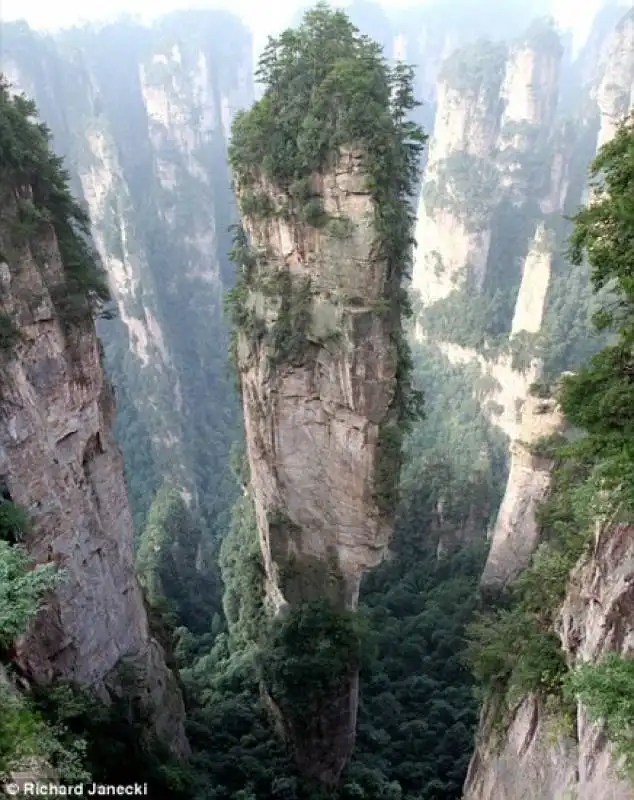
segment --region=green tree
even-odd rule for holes
[[[68,187],[69,175],[63,165],[63,160],[52,152],[50,145],[50,132],[44,124],[33,121],[37,111],[35,103],[22,95],[12,96],[7,83],[3,78],[0,84],[0,156],[2,177],[13,187],[16,198],[16,214],[11,227],[11,235],[5,240],[2,236],[1,248],[11,267],[24,247],[30,246],[37,264],[40,243],[53,229],[64,269],[64,281],[51,284],[47,271],[42,269],[42,277],[64,322],[70,325],[78,323],[103,310],[104,304],[110,296],[105,272],[94,252],[90,240],[90,224],[88,216],[73,197]]]
[[[24,632],[28,621],[41,609],[45,594],[59,583],[62,577],[55,564],[39,564],[34,566],[26,549],[19,545],[12,545],[0,539],[0,646],[5,647],[17,636]]]
[[[145,587],[150,605],[167,613],[169,621],[176,625],[183,625],[200,635],[209,630],[214,612],[220,611],[220,594],[219,577],[215,565],[199,564],[199,549],[201,545],[202,531],[178,490],[165,486],[158,492],[152,504],[144,528],[140,537],[136,561],[136,566],[141,583]]]
[[[592,268],[591,279],[596,294],[608,288],[609,294],[593,317],[597,330],[615,333],[616,341],[603,349],[573,376],[565,378],[561,402],[568,421],[587,433],[583,445],[592,452],[605,488],[619,489],[620,497],[630,505],[634,502],[634,438],[632,434],[634,419],[634,360],[632,353],[634,342],[634,119],[630,119],[620,126],[613,140],[604,145],[592,165],[594,197],[591,203],[574,218],[574,230],[571,237],[570,256],[572,263],[579,267],[586,258]]]

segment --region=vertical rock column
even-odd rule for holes
[[[390,465],[389,432],[397,423],[393,405],[396,389],[397,357],[394,314],[388,310],[395,290],[384,263],[375,257],[373,201],[367,189],[362,153],[352,147],[342,149],[331,171],[313,176],[313,191],[333,219],[323,230],[286,220],[282,214],[245,214],[244,222],[256,260],[241,307],[246,323],[239,329],[237,346],[252,489],[265,570],[266,594],[272,608],[280,614],[290,606],[322,600],[343,611],[356,608],[362,573],[382,560],[392,528],[391,509],[385,499],[397,477],[398,469]],[[357,703],[357,671],[353,668],[333,696],[324,698],[316,719],[285,720],[301,769],[326,784],[335,784],[353,748]],[[279,211],[282,200],[281,191],[263,183],[257,190]],[[244,193],[240,199],[244,211],[247,206]]]

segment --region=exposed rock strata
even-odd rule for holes
[[[262,254],[255,283],[263,289],[251,288],[246,302],[267,328],[259,341],[239,335],[238,351],[251,482],[266,574],[266,595],[275,609],[299,602],[328,598],[337,606],[356,608],[362,573],[382,560],[392,528],[391,517],[381,509],[378,497],[381,426],[390,423],[396,383],[396,352],[391,314],[379,313],[393,290],[384,264],[374,256],[373,200],[366,189],[362,156],[353,149],[343,149],[333,170],[313,178],[313,191],[321,196],[326,212],[348,218],[352,226],[344,237],[287,221],[278,216],[263,219],[247,216],[244,221],[254,247]],[[321,738],[297,757],[307,770],[326,782],[334,782],[349,756],[354,739],[357,698],[357,674],[353,674],[342,693],[324,713]],[[284,311],[265,290],[266,282],[287,274],[295,292],[308,289],[308,327],[300,351],[280,357],[274,346],[272,332]],[[274,188],[263,184],[262,189],[278,203]]]
[[[52,305],[48,287],[62,277],[62,265],[52,228],[38,243],[38,258],[45,260],[45,269],[39,268],[28,248],[11,265],[2,264],[2,307],[17,323],[23,339],[13,356],[5,353],[0,364],[0,482],[13,500],[26,508],[34,526],[26,544],[37,563],[56,562],[64,571],[65,579],[19,643],[16,660],[32,679],[43,684],[57,678],[91,686],[107,701],[110,689],[118,691],[118,672],[125,662],[134,668],[141,702],[148,712],[158,735],[179,756],[189,751],[184,732],[184,707],[180,691],[165,661],[163,650],[150,634],[142,594],[135,576],[132,543],[133,532],[120,454],[111,434],[115,408],[113,392],[104,375],[93,325],[65,333]],[[15,214],[15,202],[6,190],[2,200],[4,235]]]
[[[507,585],[527,566],[539,540],[539,531],[535,517],[536,509],[544,498],[549,487],[552,464],[548,459],[533,454],[531,448],[539,439],[561,432],[563,428],[563,418],[555,401],[541,399],[528,395],[519,413],[517,437],[510,445],[510,469],[506,490],[492,534],[490,549],[481,581],[481,586],[498,587]]]
[[[578,704],[573,731],[566,733],[560,717],[552,714],[537,698],[530,696],[521,701],[512,714],[512,719],[499,744],[490,726],[495,709],[488,706],[483,710],[475,753],[471,763],[463,795],[466,800],[622,800],[631,800],[634,794],[631,782],[624,779],[602,726],[589,721],[582,705]],[[608,653],[616,651],[630,658],[634,655],[634,542],[632,527],[624,525],[598,526],[594,546],[572,572],[567,595],[558,619],[558,632],[570,667],[585,662],[595,663]]]

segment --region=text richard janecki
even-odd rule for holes
[[[89,796],[143,796],[148,794],[147,783],[121,784],[62,784],[27,781],[19,783],[9,783],[5,785],[4,789],[8,795],[18,797],[33,797],[40,796],[44,797]]]

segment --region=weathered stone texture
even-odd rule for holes
[[[57,678],[92,686],[107,700],[106,677],[126,658],[133,659],[144,673],[143,691],[151,708],[156,729],[176,754],[187,753],[188,747],[184,732],[184,705],[173,675],[167,667],[161,647],[151,637],[141,591],[135,576],[132,543],[133,532],[120,454],[111,434],[115,401],[101,366],[98,342],[92,325],[65,335],[53,308],[47,287],[62,277],[62,266],[53,233],[39,241],[41,267],[28,249],[2,272],[5,278],[0,304],[18,323],[24,339],[12,358],[5,354],[0,362],[0,481],[13,500],[26,508],[34,526],[26,544],[37,563],[57,562],[66,577],[19,643],[17,661],[33,680],[44,683]]]
[[[541,399],[528,395],[521,410],[521,420],[518,426],[517,437],[510,445],[511,463],[506,489],[492,535],[489,553],[480,585],[487,587],[502,587],[511,582],[529,563],[539,541],[539,529],[535,517],[536,509],[544,498],[550,484],[550,474],[552,463],[547,459],[532,454],[531,447],[541,438],[561,432],[564,424],[561,411],[555,401]]]
[[[524,698],[512,714],[512,721],[497,745],[489,724],[495,709],[487,705],[483,711],[476,746],[465,785],[464,800],[619,800],[632,800],[634,792],[633,784],[625,779],[601,724],[591,723],[582,705],[578,704],[573,733],[563,733],[561,720],[549,713],[535,697]],[[631,525],[597,525],[593,546],[572,572],[566,597],[556,625],[570,667],[587,662],[596,663],[609,652],[617,652],[631,658],[634,653],[634,530]]]
[[[321,197],[327,213],[344,216],[350,224],[344,237],[276,217],[244,219],[253,246],[264,255],[258,270],[260,282],[289,272],[294,286],[310,283],[309,322],[300,352],[280,359],[270,334],[279,314],[279,300],[253,288],[247,301],[266,323],[267,333],[259,341],[239,335],[239,362],[252,490],[266,575],[266,595],[277,611],[290,604],[327,598],[337,607],[356,607],[362,574],[383,559],[392,529],[392,518],[377,500],[381,425],[393,423],[397,360],[394,310],[389,308],[396,278],[386,275],[386,265],[376,256],[373,201],[366,187],[362,155],[346,147],[330,172],[313,177],[313,192]],[[311,722],[286,720],[302,771],[334,786],[353,749],[359,679],[355,669],[342,683],[336,697],[325,697],[322,709]],[[280,198],[273,188],[264,184],[259,188],[279,203]]]
[[[325,210],[345,215],[355,224],[351,236],[341,239],[313,230],[302,230],[278,218],[245,222],[255,247],[269,252],[265,270],[271,273],[288,265],[294,278],[311,277],[311,346],[300,359],[271,368],[270,357],[274,355],[266,342],[256,351],[243,350],[241,365],[244,413],[254,498],[268,582],[268,596],[278,608],[284,601],[278,570],[292,555],[326,562],[334,558],[333,569],[343,577],[343,601],[355,607],[362,573],[382,560],[391,531],[391,521],[381,513],[374,496],[379,425],[389,418],[396,380],[396,349],[391,334],[391,322],[377,312],[377,305],[386,300],[387,282],[384,265],[373,256],[372,200],[364,187],[359,153],[345,150],[333,173],[315,178],[316,189],[323,195]],[[281,508],[297,532],[273,546],[270,535],[270,516]],[[339,332],[339,338],[324,339],[323,334]]]

